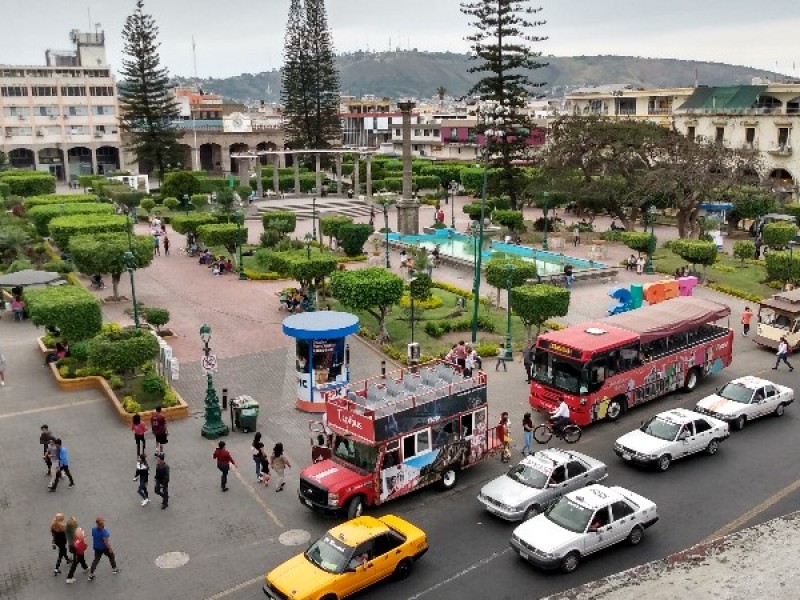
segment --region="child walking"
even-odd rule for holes
[[[147,462],[146,456],[143,452],[137,461],[136,472],[134,480],[138,480],[139,484],[137,492],[142,498],[141,506],[146,506],[149,502],[148,486],[149,476],[149,466]]]
[[[73,558],[67,578],[66,583],[71,584],[75,583],[74,575],[79,563],[85,574],[88,570],[88,566],[85,560],[85,552],[87,548],[84,530],[78,527],[75,531],[75,536],[73,544]]]
[[[292,467],[284,454],[283,443],[277,443],[275,444],[270,462],[270,466],[274,469],[276,476],[276,492],[282,491],[285,485],[285,469]]]

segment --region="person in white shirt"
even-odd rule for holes
[[[776,363],[772,370],[777,370],[780,363],[782,360],[789,368],[790,372],[793,372],[793,367],[788,361],[789,348],[788,343],[785,337],[781,337],[779,345],[776,354]]]
[[[562,396],[559,405],[555,411],[551,413],[552,420],[555,428],[558,433],[562,432],[564,427],[570,422],[570,411],[568,406]]]

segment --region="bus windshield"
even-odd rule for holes
[[[566,392],[574,394],[581,393],[582,364],[575,360],[541,350],[537,350],[534,359],[534,371],[533,376],[535,380]]]
[[[334,441],[334,456],[360,469],[370,472],[374,472],[376,467],[378,451],[377,447],[368,445],[355,441],[349,437],[336,434]]]

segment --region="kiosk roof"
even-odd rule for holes
[[[290,316],[284,319],[282,326],[284,334],[296,339],[307,340],[341,338],[357,332],[359,328],[359,320],[357,316],[350,313],[334,311],[317,311],[315,312],[306,312]]]

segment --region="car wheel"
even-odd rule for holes
[[[337,600],[337,596],[332,594],[328,594],[321,598],[321,600]]]
[[[394,573],[394,577],[398,580],[402,580],[406,579],[409,575],[411,571],[413,563],[410,559],[406,558],[398,563],[395,569]]]
[[[707,455],[712,456],[717,453],[719,446],[719,441],[713,438],[709,443],[705,450]]]
[[[700,378],[699,371],[695,368],[691,368],[687,374],[683,389],[683,392],[691,392],[696,388]]]
[[[607,420],[613,422],[619,419],[622,415],[624,411],[624,406],[623,402],[621,398],[618,397],[611,400],[607,406],[606,417]]]
[[[562,560],[560,565],[562,572],[567,573],[571,573],[575,571],[578,567],[580,563],[580,554],[576,551],[568,553]]]
[[[782,402],[775,409],[774,414],[776,417],[780,417],[784,415],[785,413],[785,406]]]
[[[737,430],[742,430],[745,425],[747,420],[745,416],[744,415],[740,415],[733,423],[734,428]]]
[[[671,464],[671,457],[665,454],[658,458],[657,466],[658,470],[662,472],[668,470]]]
[[[353,519],[358,517],[362,515],[363,511],[363,501],[361,496],[355,496],[348,502],[347,509],[347,515],[349,519]]]
[[[644,534],[644,530],[640,525],[636,525],[630,532],[627,539],[628,543],[632,546],[636,546],[642,541]]]
[[[525,510],[524,516],[524,520],[528,520],[536,516],[542,512],[541,508],[537,505],[532,505]]]
[[[449,467],[442,473],[441,482],[441,488],[446,491],[447,490],[453,489],[456,485],[458,478],[457,470],[453,467]]]

